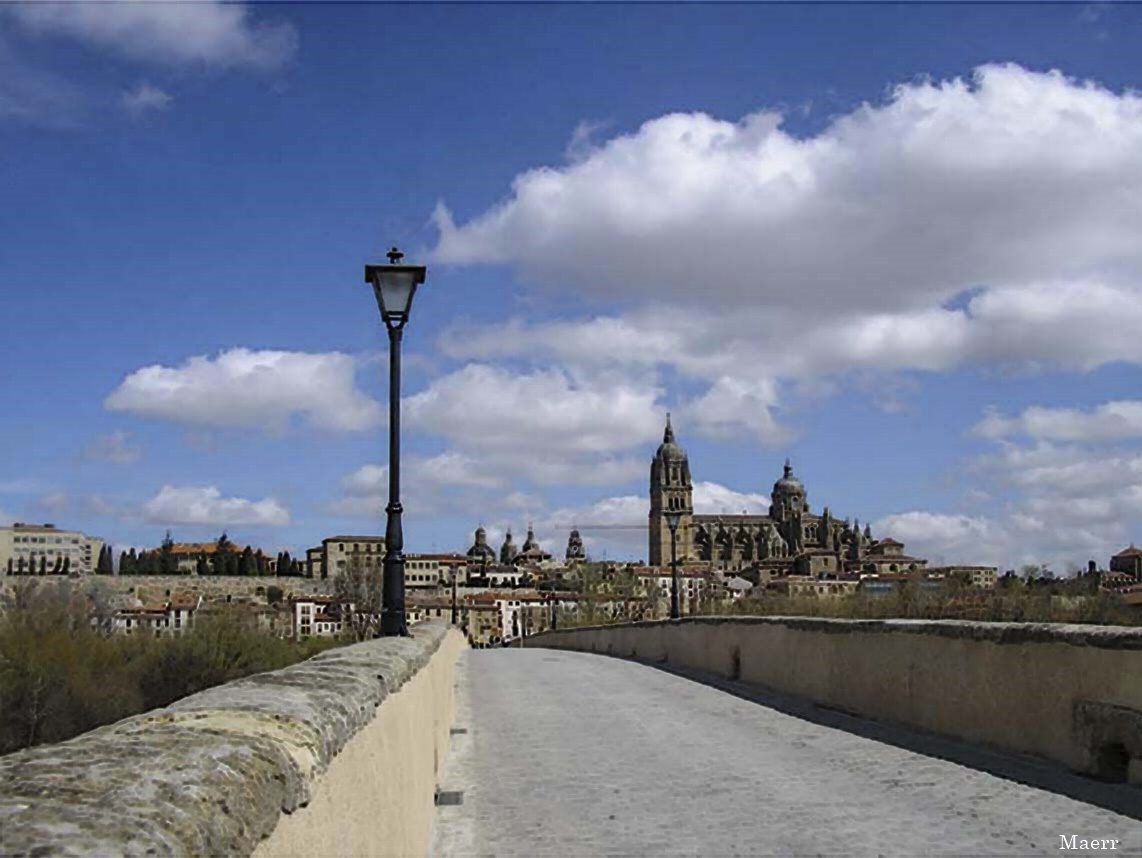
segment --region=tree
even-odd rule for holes
[[[290,576],[293,574],[291,557],[288,551],[283,551],[278,566],[278,576]]]
[[[66,556],[63,561],[61,569],[61,573],[65,575],[70,574],[70,556]]]
[[[257,573],[253,552],[251,546],[246,545],[239,558],[238,563],[237,574],[241,576],[251,576]]]
[[[223,532],[216,542],[213,560],[213,574],[218,575],[224,575],[228,573],[226,568],[227,558],[231,552],[232,548],[232,544],[228,538],[226,532]]]
[[[108,544],[103,547],[97,569],[97,574],[106,575],[113,575],[113,548]]]
[[[13,573],[13,558],[9,556],[7,563],[7,575],[12,577]]]
[[[276,585],[270,585],[266,590],[266,599],[268,604],[272,605],[282,602],[284,595],[282,588]]]
[[[160,574],[167,575],[176,574],[178,569],[178,561],[174,554],[174,542],[172,538],[171,531],[168,529],[165,534],[160,547],[159,568]]]
[[[379,566],[364,563],[360,556],[352,555],[343,570],[338,571],[334,579],[334,593],[345,624],[358,642],[374,637],[379,632],[382,603],[382,575]]]
[[[196,562],[196,575],[203,576],[209,575],[209,567],[205,553],[200,553]]]
[[[40,566],[39,575],[43,576],[47,574],[47,559],[46,554],[41,555],[40,562]]]

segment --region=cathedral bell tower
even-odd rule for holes
[[[676,442],[668,413],[662,444],[657,450],[651,464],[650,477],[649,548],[648,563],[653,566],[664,566],[670,564],[670,531],[665,518],[666,512],[678,512],[680,516],[677,532],[677,556],[680,562],[692,556],[693,528],[692,484],[687,455]]]

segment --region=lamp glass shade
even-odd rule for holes
[[[665,517],[668,528],[673,531],[677,528],[680,520],[680,513],[676,512],[666,512]]]
[[[395,266],[386,267],[380,266],[374,269],[372,283],[383,320],[407,321],[416,287],[422,278],[417,278],[418,270]]]

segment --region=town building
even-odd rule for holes
[[[291,599],[294,636],[298,638],[309,637],[337,637],[344,631],[343,614],[338,600],[335,596],[313,595],[298,597]],[[352,611],[354,605],[348,604],[345,610]]]
[[[693,483],[687,455],[678,443],[668,414],[663,439],[652,460],[650,472],[649,565],[657,568],[670,564],[671,537],[666,514],[677,514],[676,549],[679,562],[704,562],[716,569],[737,572],[747,568],[764,566],[770,578],[793,574],[818,577],[862,573],[895,573],[920,570],[928,561],[904,554],[904,545],[892,539],[874,540],[870,526],[835,518],[826,506],[819,515],[810,510],[806,489],[787,459],[782,477],[774,483],[767,514],[695,514],[692,501]]]
[[[176,594],[168,602],[121,607],[114,614],[112,620],[112,631],[128,635],[159,636],[167,635],[178,636],[193,627],[194,618],[202,604],[202,597],[190,594]]]
[[[1109,566],[1112,573],[1118,573],[1128,577],[1137,583],[1142,583],[1142,551],[1132,543],[1129,547],[1111,557]]]
[[[951,580],[957,580],[973,588],[982,589],[994,589],[998,582],[998,568],[993,566],[967,566],[960,565],[956,566],[927,567],[926,571],[929,576],[941,576]]]
[[[336,535],[322,540],[321,547],[308,549],[306,553],[307,574],[324,579],[333,577],[339,572],[346,570],[351,560],[359,562],[367,569],[382,568],[385,554],[385,537],[364,535]]]
[[[405,589],[432,589],[451,586],[452,577],[455,573],[458,586],[465,586],[467,579],[468,558],[459,554],[407,554],[405,560]]]
[[[9,527],[0,527],[0,569],[13,574],[19,574],[22,568],[26,574],[33,568],[37,573],[42,566],[49,573],[59,565],[60,571],[66,565],[68,573],[85,575],[94,573],[104,542],[101,538],[88,536],[78,531],[62,530],[50,523],[37,525],[18,522]]]

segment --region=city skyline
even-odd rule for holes
[[[6,178],[4,289],[10,322],[1,392],[16,418],[0,429],[0,523],[51,521],[125,546],[154,547],[167,528],[187,543],[217,536],[297,555],[332,532],[383,532],[385,341],[361,267],[395,243],[428,272],[405,336],[405,526],[408,551],[464,551],[481,521],[493,543],[533,522],[546,550],[560,555],[572,525],[647,523],[647,469],[669,410],[692,458],[696,511],[761,513],[787,456],[813,493],[939,563],[1100,563],[1134,539],[1142,522],[1142,403],[1134,331],[1142,286],[1136,196],[1142,186],[1142,72],[1132,52],[1142,21],[1137,7],[720,7],[716,17],[697,7],[229,6],[203,2],[174,17],[164,5],[102,7],[105,19],[29,5],[0,9],[0,162]],[[646,532],[584,533],[590,553],[645,560]]]

